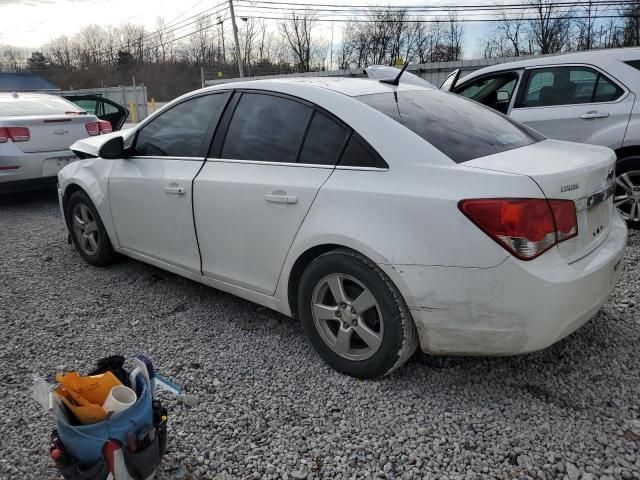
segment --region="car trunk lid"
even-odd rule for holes
[[[29,140],[15,142],[16,147],[25,153],[30,153],[56,151],[68,149],[71,144],[80,139],[90,136],[85,125],[98,120],[95,116],[75,113],[65,114],[31,115],[4,117],[0,117],[0,127],[21,127],[29,129]]]
[[[568,262],[573,262],[590,253],[606,238],[611,217],[614,213],[613,198],[615,155],[609,148],[550,140],[546,140],[525,147],[465,162],[463,166],[529,176],[539,186],[546,199],[566,199],[575,201],[578,227],[578,235],[557,245],[561,254]]]

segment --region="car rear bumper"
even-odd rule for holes
[[[55,178],[59,170],[71,162],[78,159],[70,150],[61,150],[59,151],[54,151],[34,153],[21,153],[18,155],[0,155],[0,189],[11,190],[9,183],[24,182],[26,186],[30,181],[46,178],[51,178],[55,183]]]
[[[381,266],[393,277],[399,278],[419,333],[421,347],[426,353],[450,354],[508,355],[525,353],[545,348],[573,332],[594,317],[611,293],[622,269],[628,229],[617,213],[613,218],[607,238],[589,255],[571,264],[566,263],[555,248],[531,262],[523,262],[510,257],[494,268],[473,268],[418,266]]]

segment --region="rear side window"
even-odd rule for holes
[[[323,114],[319,112],[315,112],[307,133],[300,155],[299,163],[310,164],[314,164],[335,165],[339,156],[343,149],[349,133],[347,129],[339,125],[334,121]]]
[[[555,67],[535,69],[530,71],[525,89],[524,96],[518,107],[535,107],[569,105],[613,101],[622,95],[622,89],[596,70],[586,67],[576,66],[568,67]]]
[[[339,166],[363,167],[388,168],[388,165],[380,157],[367,147],[365,145],[354,133],[350,139],[339,162]]]
[[[160,114],[139,130],[134,149],[134,155],[143,156],[200,157],[204,158],[208,149],[209,138],[207,134],[212,122],[217,123],[230,94],[221,93],[196,97],[183,102]]]
[[[273,95],[262,94],[244,93],[238,104],[228,128],[221,154],[221,158],[230,159],[253,160],[271,162],[285,162],[292,163],[296,162],[298,154],[313,109],[296,101]]]
[[[14,97],[13,95],[0,95],[0,117],[5,116],[25,116],[38,115],[74,113],[81,113],[84,111],[76,105],[62,98],[54,96],[39,96],[35,97],[22,94],[18,94]]]
[[[397,92],[397,100],[393,92],[360,96],[356,98],[387,115],[417,134],[454,161],[458,163],[532,144],[545,138],[534,133],[525,127],[477,103],[455,95],[435,90]]]

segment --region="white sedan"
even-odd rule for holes
[[[68,147],[78,139],[112,132],[111,124],[87,113],[77,106],[62,98],[44,93],[14,92],[12,93],[0,93],[0,193],[29,189],[48,184],[55,185],[56,176],[60,168],[77,159]]]
[[[419,346],[428,353],[481,354],[518,354],[544,348],[577,329],[596,314],[614,287],[625,251],[627,228],[612,203],[614,154],[609,148],[550,140],[468,99],[416,85],[398,85],[367,79],[298,79],[235,83],[198,90],[175,100],[131,130],[76,142],[71,149],[85,160],[67,166],[58,174],[60,205],[79,255],[93,265],[107,265],[118,252],[298,318],[318,354],[336,370],[361,378],[381,377],[403,364]]]

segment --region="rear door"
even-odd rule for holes
[[[630,117],[635,98],[625,87],[594,67],[586,65],[544,66],[527,69],[511,113],[512,118],[526,124],[551,138],[563,140],[607,146],[615,149],[621,147]]]
[[[109,177],[109,201],[118,239],[120,246],[132,252],[141,254],[196,273],[200,273],[200,259],[193,219],[193,180],[202,166],[210,144],[211,137],[230,94],[223,92],[192,97],[165,111],[142,126],[137,133],[130,158],[116,160]]]
[[[349,136],[349,129],[327,114],[302,101],[277,94],[245,91],[236,93],[221,125],[228,124],[225,136],[217,134],[211,154],[194,183],[194,213],[202,258],[203,275],[269,295],[275,292],[281,269],[292,242],[321,186],[329,178]]]

